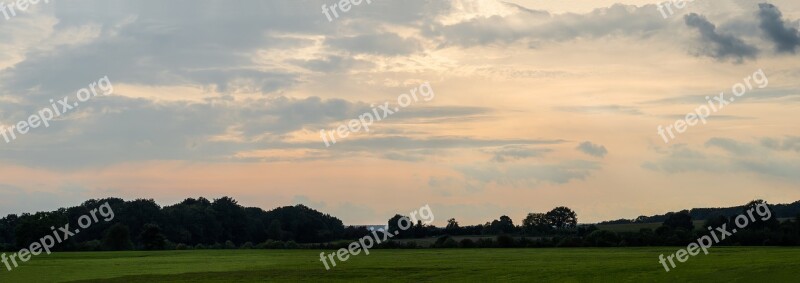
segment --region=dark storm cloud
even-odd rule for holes
[[[760,21],[759,26],[768,39],[770,39],[775,45],[776,51],[780,53],[789,53],[794,54],[798,46],[800,46],[800,35],[797,28],[787,26],[787,25],[782,18],[782,14],[778,7],[768,3],[762,3],[758,5],[759,9],[757,14]]]
[[[684,20],[687,26],[695,28],[699,32],[702,46],[699,51],[700,55],[708,56],[721,61],[730,60],[740,63],[747,59],[754,59],[758,53],[758,49],[746,43],[742,40],[732,35],[717,33],[715,25],[710,22],[703,16],[693,13],[684,16]]]

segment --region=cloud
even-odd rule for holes
[[[505,161],[524,159],[534,157],[540,157],[547,153],[552,152],[552,150],[547,148],[530,148],[525,146],[519,145],[509,145],[494,149],[488,150],[486,151],[493,155],[492,161],[499,162],[507,162]]]
[[[366,69],[374,66],[374,63],[366,61],[354,59],[350,57],[338,56],[333,55],[323,58],[318,58],[307,60],[291,60],[289,61],[308,70],[325,73],[334,73],[354,69]]]
[[[523,8],[513,4],[506,4],[503,8],[495,7],[496,10],[506,11],[504,13],[480,16],[449,24],[435,23],[427,33],[428,35],[440,37],[444,40],[444,45],[458,45],[467,47],[496,44],[507,44],[522,40],[555,42],[561,42],[581,38],[595,38],[617,36],[646,37],[668,25],[658,14],[657,9],[652,4],[641,7],[619,4],[604,8],[599,8],[585,14],[551,14],[545,11],[537,11]]]
[[[90,166],[102,166],[115,163],[151,160],[193,160],[216,161],[245,160],[286,160],[285,158],[255,159],[251,156],[239,158],[239,154],[253,151],[275,149],[299,149],[320,150],[325,146],[320,142],[287,141],[286,135],[311,130],[327,129],[371,111],[369,103],[339,99],[323,99],[319,97],[295,98],[282,96],[233,100],[211,99],[199,102],[180,101],[163,102],[114,95],[95,98],[66,115],[64,119],[52,121],[50,127],[35,129],[9,144],[4,144],[0,154],[0,160],[29,166],[59,169],[74,169]],[[337,144],[332,154],[319,154],[314,159],[339,157],[335,154],[347,152],[368,152],[374,148],[398,151],[385,157],[398,158],[401,151],[440,148],[499,146],[511,143],[548,142],[519,140],[474,140],[466,138],[444,138],[416,139],[400,137],[381,137],[372,139],[366,134],[363,139],[355,139]],[[473,116],[490,111],[481,107],[429,106],[424,109],[393,116],[391,122],[400,123],[407,121],[431,121]],[[27,118],[34,110],[1,112],[3,123],[10,124]],[[16,104],[4,104],[0,108],[13,109]],[[425,151],[419,151],[415,156],[421,156]],[[37,105],[31,104],[31,110]]]
[[[703,16],[693,13],[684,16],[685,24],[698,30],[702,47],[698,51],[700,55],[708,56],[716,59],[722,61],[730,59],[737,63],[741,63],[746,59],[754,59],[758,53],[758,49],[756,47],[749,45],[742,40],[732,35],[725,34],[721,34],[716,31],[716,26],[710,22]]]
[[[580,160],[572,160],[570,161],[563,161],[547,164],[535,163],[509,163],[502,165],[495,163],[472,165],[457,166],[456,169],[463,174],[465,178],[478,181],[484,184],[494,183],[503,185],[518,186],[536,186],[547,183],[552,184],[565,184],[574,180],[582,180],[590,176],[592,172],[601,169],[600,165],[596,162]]]
[[[348,37],[328,38],[325,42],[329,45],[352,54],[370,54],[396,56],[399,55],[408,55],[421,50],[421,45],[417,40],[410,38],[403,38],[393,33],[381,33],[379,34],[367,34]]]
[[[789,136],[782,140],[773,138],[764,138],[757,142],[745,142],[732,139],[715,137],[708,140],[704,145],[709,148],[718,148],[722,151],[710,151],[702,152],[684,144],[668,147],[666,151],[661,152],[662,157],[658,160],[643,163],[642,167],[650,170],[671,173],[707,172],[732,174],[739,173],[749,173],[769,179],[775,179],[790,182],[800,182],[800,177],[797,173],[800,168],[800,152],[797,148],[800,141],[797,137]]]
[[[747,155],[752,154],[755,149],[755,147],[749,144],[739,142],[735,140],[727,138],[719,138],[715,137],[708,140],[705,144],[706,147],[717,147],[722,149],[732,154],[741,155]]]
[[[604,146],[598,144],[594,144],[589,141],[585,141],[585,142],[580,143],[578,147],[576,149],[586,154],[597,157],[604,157],[608,152]]]
[[[760,21],[759,27],[764,33],[775,45],[776,52],[781,53],[789,53],[794,54],[798,46],[800,46],[800,35],[797,28],[787,26],[783,20],[781,11],[774,5],[767,3],[761,3],[758,5],[759,9],[757,15]]]
[[[555,109],[560,111],[578,113],[590,113],[599,114],[614,113],[630,115],[643,115],[643,113],[637,108],[629,106],[617,105],[596,105],[594,106],[564,106],[556,107]]]
[[[791,151],[800,152],[800,137],[794,136],[786,136],[782,142],[780,139],[772,138],[763,138],[761,141],[761,145],[768,148],[775,150],[784,151]]]

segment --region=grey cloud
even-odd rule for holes
[[[706,118],[706,120],[729,120],[727,121],[736,120],[750,120],[755,119],[757,118],[751,117],[740,116],[726,115],[714,115]],[[667,119],[674,120],[684,120],[686,117],[686,115],[660,115],[656,117]]]
[[[258,50],[293,49],[315,45],[311,37],[336,35],[337,25],[329,23],[319,10],[323,0],[299,1],[245,1],[234,4],[210,1],[190,1],[184,0],[165,2],[152,0],[132,1],[88,1],[71,3],[51,3],[56,19],[55,34],[88,25],[99,26],[100,34],[76,45],[55,46],[50,50],[31,49],[26,55],[26,59],[12,68],[1,71],[0,76],[4,83],[0,94],[15,95],[34,89],[43,96],[53,96],[66,90],[78,89],[83,82],[88,82],[103,74],[116,78],[115,82],[151,85],[175,85],[198,84],[212,86],[223,92],[235,92],[241,88],[269,93],[293,86],[298,81],[298,74],[280,69],[265,70],[256,59]],[[360,67],[356,62],[333,57],[310,59],[302,66],[321,71],[338,71],[351,66]],[[409,3],[388,3],[375,6],[390,6],[398,13],[405,11],[402,15],[417,14],[423,8]],[[374,52],[381,52],[380,47],[390,48],[387,52],[398,52],[397,46],[376,43]],[[430,12],[443,11],[444,6]],[[427,8],[441,6],[430,4]]]
[[[305,60],[301,61],[297,60],[289,60],[292,62],[302,67],[313,71],[325,73],[334,73],[352,69],[361,69],[373,67],[374,63],[366,61],[354,59],[349,57],[337,56],[329,56],[324,58]]]
[[[650,170],[671,173],[679,173],[697,171],[710,171],[715,172],[724,171],[725,169],[711,161],[704,153],[690,148],[686,144],[670,146],[663,157],[656,161],[649,161],[642,164],[642,167]]]
[[[550,145],[563,143],[563,140],[546,140],[524,139],[476,139],[468,137],[442,137],[420,138],[413,138],[401,136],[386,136],[384,137],[367,138],[348,140],[331,147],[331,149],[352,150],[359,150],[366,151],[379,149],[384,150],[436,149],[480,148],[508,146],[506,145]]]
[[[630,115],[641,115],[643,114],[638,108],[629,106],[617,105],[596,105],[594,106],[564,106],[556,107],[555,109],[560,111],[578,113],[614,113]]]
[[[742,143],[732,139],[726,138],[716,138],[716,137],[708,140],[705,144],[706,147],[718,147],[729,152],[733,154],[742,155],[747,155],[753,153],[754,149],[754,146],[748,144]]]
[[[500,43],[509,43],[524,39],[554,41],[566,41],[581,37],[600,37],[618,35],[646,37],[667,26],[668,22],[663,20],[654,5],[648,5],[640,7],[617,4],[607,8],[600,8],[586,14],[572,14],[552,15],[546,12],[526,9],[517,5],[507,4],[511,8],[516,9],[516,13],[503,17],[499,16],[481,17],[451,25],[434,24],[425,31],[427,35],[442,38],[445,45],[473,46]]]
[[[797,173],[800,168],[800,152],[797,145],[800,141],[797,137],[790,136],[782,140],[771,138],[764,138],[758,143],[744,142],[726,138],[711,138],[705,143],[705,147],[720,148],[722,152],[701,152],[686,145],[677,145],[669,147],[658,160],[643,163],[642,167],[650,170],[671,173],[700,172],[727,173],[727,174],[744,173],[754,174],[766,178],[776,178],[792,182],[800,181],[800,177]]]
[[[461,119],[472,117],[482,117],[494,111],[493,109],[482,107],[458,106],[445,106],[433,107],[422,106],[403,109],[392,116],[393,118],[408,119],[417,119],[415,122],[438,121],[442,119],[456,118]]]
[[[693,13],[684,16],[686,25],[697,29],[700,34],[700,38],[702,46],[698,51],[700,55],[708,56],[721,61],[728,60],[732,60],[737,63],[741,63],[746,59],[754,59],[758,53],[758,49],[746,43],[742,40],[732,35],[717,33],[715,25],[710,22],[703,16]]]
[[[510,163],[500,166],[495,163],[484,165],[459,166],[456,169],[462,173],[466,179],[473,179],[482,183],[496,183],[505,185],[522,186],[535,186],[543,183],[560,184],[564,184],[574,180],[582,180],[591,175],[591,173],[601,168],[599,164],[595,162],[580,160],[574,160],[548,164]]]
[[[505,162],[511,160],[516,160],[529,158],[534,157],[540,157],[547,153],[552,152],[552,150],[547,148],[532,148],[527,146],[519,145],[508,145],[495,149],[487,150],[487,152],[493,155],[492,161],[497,162]]]
[[[800,93],[797,89],[791,88],[771,88],[759,89],[754,89],[748,92],[747,94],[740,97],[736,97],[736,103],[768,102],[772,102],[776,100],[781,100],[782,103],[796,101],[800,101]],[[683,95],[659,99],[640,102],[640,104],[647,105],[671,104],[698,105],[706,104],[708,100],[704,98],[710,94],[714,94],[714,91],[710,91],[704,94]],[[729,97],[731,92],[729,91],[725,91],[725,96]],[[715,115],[708,118],[712,119],[716,118],[719,116]]]
[[[576,149],[586,154],[597,157],[604,157],[608,152],[604,146],[598,144],[594,144],[589,141],[585,141],[585,142],[580,143],[578,147]]]
[[[18,164],[67,170],[91,166],[100,166],[126,161],[159,160],[191,160],[224,161],[233,159],[236,153],[267,149],[305,149],[320,150],[324,148],[323,142],[284,142],[285,135],[297,131],[327,129],[371,111],[370,104],[339,99],[322,99],[316,96],[300,99],[281,96],[266,98],[233,100],[228,97],[208,99],[203,102],[159,102],[113,95],[95,98],[56,121],[52,121],[50,128],[37,128],[0,148],[0,159]],[[419,160],[429,154],[426,149],[433,148],[486,147],[517,143],[547,143],[552,141],[500,140],[476,140],[455,137],[424,139],[397,137],[381,137],[372,139],[365,135],[365,139],[353,139],[338,144],[327,153],[314,158],[339,158],[348,152],[369,152],[378,149],[395,150],[384,158],[397,159],[404,154]],[[391,118],[396,122],[467,117],[490,110],[483,108],[449,106],[433,107]],[[9,123],[28,117],[32,112],[18,111],[13,113],[3,112],[3,122]],[[234,139],[218,139],[232,134]]]
[[[356,54],[362,53],[367,54],[387,55],[391,56],[412,54],[422,49],[419,42],[412,38],[403,38],[393,33],[381,33],[379,34],[370,34],[347,37],[330,38],[326,40],[326,43],[333,47],[343,50],[349,53]]]
[[[761,141],[761,145],[768,148],[775,150],[788,151],[793,151],[800,152],[800,137],[794,136],[786,136],[782,142],[780,139],[770,138],[763,138]]]
[[[760,21],[759,27],[764,33],[775,45],[776,51],[780,53],[790,53],[794,54],[798,46],[800,46],[800,33],[798,33],[798,29],[793,27],[788,27],[782,18],[782,14],[776,6],[768,3],[759,3],[759,10],[757,14]]]

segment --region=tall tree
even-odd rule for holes
[[[140,236],[141,241],[143,249],[148,250],[160,250],[164,249],[166,243],[166,239],[162,233],[158,225],[154,224],[147,224],[144,226],[144,230]]]
[[[669,213],[663,225],[674,229],[678,228],[682,228],[688,231],[693,231],[694,227],[691,216],[687,210],[684,210],[677,213]]]
[[[577,217],[576,213],[569,208],[564,206],[560,206],[562,207],[557,207],[546,213],[546,217],[551,226],[557,229],[573,228],[577,226]]]
[[[533,234],[540,233],[544,233],[553,229],[545,213],[529,213],[523,221],[522,225],[524,233],[529,233]]]
[[[117,223],[110,227],[106,232],[103,240],[103,244],[106,249],[117,251],[124,250],[129,250],[133,249],[133,244],[131,240],[129,228],[125,225],[121,223]]]

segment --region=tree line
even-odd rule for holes
[[[260,243],[268,240],[299,243],[325,242],[356,236],[348,234],[354,231],[353,227],[346,228],[338,218],[317,211],[302,205],[281,207],[268,211],[253,207],[244,207],[228,196],[211,201],[202,197],[197,199],[190,198],[174,205],[161,207],[151,199],[139,199],[128,202],[118,198],[90,200],[78,206],[52,211],[18,215],[13,214],[0,219],[0,249],[11,250],[26,246],[43,236],[52,233],[50,227],[59,227],[72,221],[72,227],[78,226],[73,222],[100,204],[108,202],[116,216],[113,222],[96,224],[59,245],[55,250],[100,250],[161,249],[175,247],[180,244],[184,247],[237,247],[247,243]]]
[[[202,198],[189,198],[177,204],[161,207],[151,199],[124,200],[117,198],[90,200],[78,206],[52,211],[18,215],[12,214],[0,219],[0,250],[14,251],[26,246],[51,232],[51,227],[59,227],[89,213],[89,210],[107,202],[115,213],[114,221],[97,223],[54,248],[58,251],[194,249],[273,248],[337,248],[372,232],[363,226],[346,226],[337,218],[302,205],[280,207],[269,211],[254,207],[243,207],[230,197],[223,197],[212,201]],[[674,246],[685,245],[708,233],[707,227],[732,226],[732,215],[721,213],[708,214],[703,227],[694,227],[692,213],[688,210],[665,214],[663,223],[655,229],[645,228],[632,232],[616,232],[600,229],[595,225],[579,225],[577,215],[573,210],[562,206],[543,213],[529,213],[518,226],[506,215],[480,225],[461,225],[452,217],[443,228],[425,224],[419,221],[406,230],[398,229],[398,220],[406,216],[396,215],[387,221],[388,231],[401,231],[393,240],[382,244],[383,248],[406,248],[429,247],[413,239],[436,238],[431,247],[447,248],[512,247],[643,246]],[[722,244],[737,245],[800,245],[800,217],[781,222],[777,220],[778,214],[773,212],[771,220],[753,222],[748,228],[726,239]],[[764,201],[754,201],[738,208],[741,212]],[[481,236],[472,239],[466,236]]]

